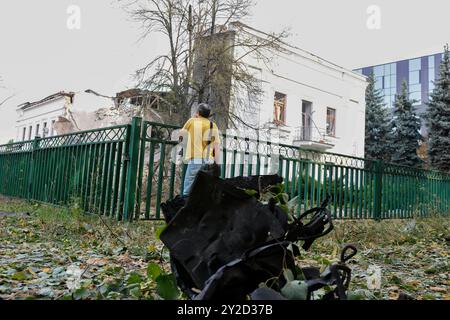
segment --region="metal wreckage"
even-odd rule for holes
[[[342,250],[340,262],[330,265],[322,273],[317,267],[297,267],[296,262],[300,256],[298,244],[302,242],[302,249],[308,251],[315,240],[331,232],[333,228],[331,213],[327,208],[328,200],[324,201],[321,206],[305,212],[299,217],[289,217],[286,211],[286,203],[271,191],[282,183],[282,178],[277,175],[267,176],[239,177],[225,180],[218,177],[217,172],[200,171],[193,185],[190,195],[187,199],[179,196],[161,206],[168,225],[159,237],[170,251],[172,270],[177,280],[177,284],[189,299],[214,301],[223,300],[311,300],[315,299],[332,300],[346,300],[352,271],[345,263],[358,252],[354,246],[348,245]],[[315,295],[321,289],[322,295]]]

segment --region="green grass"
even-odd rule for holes
[[[48,298],[39,294],[46,282],[40,283],[34,274],[48,269],[53,270],[75,264],[91,272],[91,278],[85,279],[81,288],[70,296],[63,283],[51,288],[56,294],[49,298],[126,299],[158,299],[155,279],[147,277],[147,264],[158,265],[163,272],[170,273],[168,254],[157,235],[165,223],[137,221],[129,224],[107,218],[83,214],[76,200],[67,208],[59,208],[47,205],[0,197],[0,212],[30,212],[30,218],[0,217],[0,260],[4,259],[0,267],[0,296],[9,299]],[[431,218],[410,220],[356,221],[335,221],[335,230],[325,237],[316,241],[308,253],[302,250],[298,263],[299,267],[317,265],[323,270],[328,264],[338,260],[341,249],[347,243],[355,243],[359,251],[350,264],[352,275],[351,290],[367,290],[365,272],[369,266],[376,265],[382,267],[382,287],[365,296],[380,299],[390,299],[400,290],[418,299],[449,299],[448,290],[449,283],[448,242],[450,218],[435,215]],[[33,257],[34,252],[43,252],[45,258],[43,262],[30,262],[27,256]],[[105,260],[105,265],[89,264],[92,259]],[[20,285],[26,283],[29,291],[23,291]]]
[[[126,246],[133,254],[140,255],[145,255],[149,243],[155,242],[155,235],[158,229],[164,226],[165,222],[157,222],[139,221],[131,223],[125,223],[116,221],[107,217],[99,217],[95,215],[90,215],[84,214],[79,204],[76,200],[72,201],[69,207],[57,207],[40,203],[32,203],[16,199],[8,198],[0,199],[0,211],[7,212],[30,212],[32,225],[38,230],[45,230],[40,236],[43,240],[52,241],[62,237],[68,239],[76,241],[82,238],[95,245],[99,242],[109,243]],[[5,230],[0,230],[0,235],[4,237]]]

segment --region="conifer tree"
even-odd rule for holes
[[[427,110],[426,118],[428,130],[428,153],[431,167],[436,170],[447,172],[450,172],[450,65],[449,48],[447,44],[445,51],[440,67],[440,72],[439,77],[435,83],[435,87],[430,97]]]
[[[389,135],[390,133],[390,112],[386,107],[380,91],[375,88],[375,81],[373,73],[369,77],[369,84],[366,90],[366,116],[365,139],[365,156],[368,158],[379,159],[389,161],[390,157]]]
[[[420,133],[421,123],[419,118],[416,114],[414,106],[414,101],[409,99],[406,81],[403,81],[401,94],[396,96],[394,108],[394,112],[391,141],[392,153],[391,161],[397,164],[414,167],[421,167],[422,162],[417,153],[419,146],[419,142],[422,138]]]

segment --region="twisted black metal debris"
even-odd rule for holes
[[[287,214],[271,200],[266,204],[259,201],[259,195],[250,195],[245,190],[251,189],[259,193],[266,188],[280,183],[282,179],[278,176],[258,176],[243,178],[225,179],[200,171],[194,183],[190,196],[186,199],[179,197],[162,205],[163,212],[168,223],[160,238],[170,251],[172,269],[179,287],[190,299],[201,300],[245,300],[249,297],[253,300],[271,300],[286,299],[280,292],[291,279],[286,279],[286,271],[296,279],[301,274],[307,289],[306,300],[314,299],[314,291],[327,287],[328,291],[321,299],[346,299],[352,271],[345,263],[356,254],[356,247],[346,246],[341,255],[341,261],[331,265],[323,272],[313,267],[296,268],[295,258],[300,256],[300,249],[296,244],[303,240],[303,250],[307,251],[316,239],[325,235],[334,230],[327,200],[319,207],[306,212],[289,224]],[[307,217],[311,217],[308,222],[304,223]],[[261,287],[262,282],[267,285]]]

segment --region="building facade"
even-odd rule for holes
[[[37,136],[43,138],[75,131],[91,129],[94,127],[101,127],[101,123],[97,123],[93,112],[101,108],[110,108],[114,106],[114,99],[109,97],[99,95],[92,91],[87,90],[86,92],[70,92],[62,91],[51,95],[37,101],[23,103],[17,107],[16,134],[15,141],[25,141],[33,139]]]
[[[375,79],[375,87],[380,90],[385,102],[386,106],[393,109],[396,95],[401,93],[402,86],[402,82],[406,81],[408,88],[409,98],[415,101],[416,110],[419,115],[423,114],[426,109],[426,105],[429,101],[429,96],[434,88],[434,82],[438,78],[440,65],[443,57],[443,53],[437,53],[431,55],[391,62],[379,65],[365,67],[355,70],[355,71],[368,77],[373,72]],[[422,128],[422,134],[425,134],[425,127],[423,123]]]
[[[229,107],[231,113],[240,117],[245,124],[228,130],[242,136],[257,131],[258,138],[264,140],[276,140],[282,143],[312,149],[360,157],[364,157],[365,121],[365,91],[368,84],[367,77],[326,60],[305,50],[291,46],[283,42],[277,42],[266,52],[267,60],[260,59],[257,55],[247,54],[239,49],[239,45],[235,45],[232,53],[235,60],[245,55],[245,63],[260,83],[262,97],[254,97],[245,90],[231,89]],[[230,24],[227,31],[235,43],[251,43],[251,39],[266,39],[271,36],[238,22]]]
[[[25,141],[33,139],[37,136],[42,138],[79,131],[130,123],[132,117],[136,115],[140,116],[147,120],[163,123],[173,121],[179,114],[164,98],[165,94],[136,89],[129,89],[118,93],[113,97],[103,95],[89,89],[83,92],[68,92],[62,91],[44,98],[38,101],[23,103],[17,107],[16,134],[15,141]]]
[[[36,136],[47,137],[57,135],[54,125],[58,119],[60,117],[65,115],[69,106],[73,103],[74,93],[72,92],[59,92],[38,101],[25,103],[18,106],[17,109],[18,117],[16,123],[16,137],[15,141],[25,141],[34,139]]]

